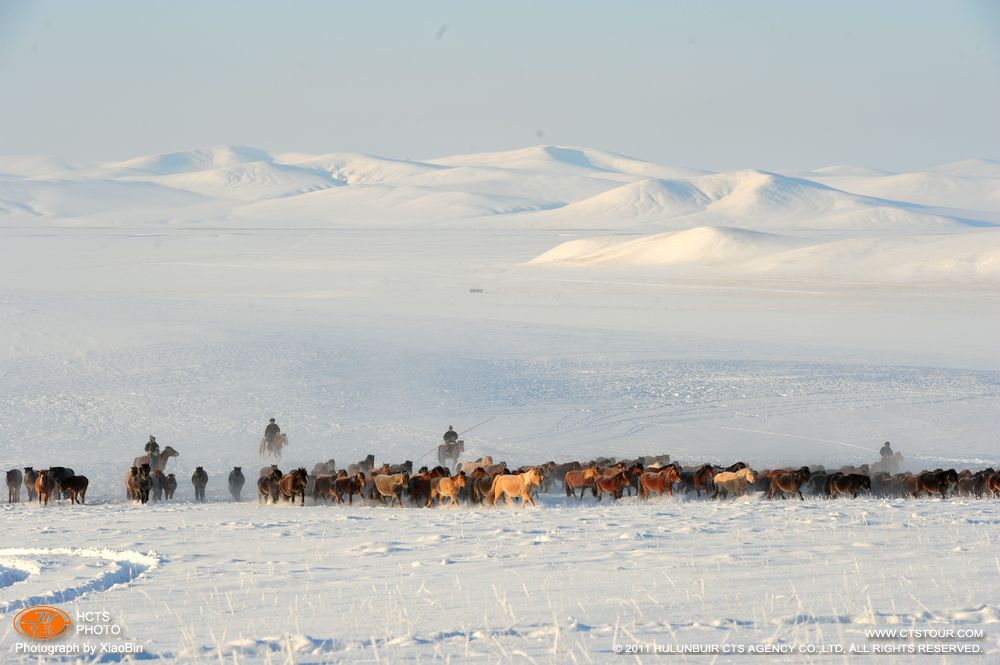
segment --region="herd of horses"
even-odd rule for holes
[[[413,470],[413,462],[376,465],[374,453],[364,459],[339,469],[333,459],[317,463],[310,472],[301,467],[284,474],[276,464],[262,467],[256,484],[259,503],[297,502],[303,506],[308,495],[314,503],[361,504],[433,506],[463,503],[494,506],[502,499],[506,504],[535,505],[534,497],[561,485],[566,495],[582,501],[587,492],[597,501],[635,495],[640,502],[655,496],[691,495],[719,499],[744,496],[757,491],[766,499],[814,496],[832,499],[842,496],[857,498],[860,494],[886,498],[934,496],[1000,497],[1000,473],[991,468],[978,471],[943,469],[898,473],[881,472],[876,465],[846,466],[832,471],[819,466],[754,470],[741,461],[725,467],[709,464],[685,467],[671,461],[669,455],[647,456],[629,460],[603,458],[511,468],[488,457]],[[7,471],[8,502],[19,502],[21,485],[27,489],[29,499],[47,505],[49,497],[84,504],[89,481],[69,468],[57,467],[37,471],[28,467]],[[125,477],[126,497],[138,503],[173,499],[178,486],[174,473],[164,473],[167,461],[178,454],[168,447],[152,469],[145,457],[137,458]],[[227,477],[231,499],[240,501],[246,480],[241,467],[234,467]],[[198,466],[191,477],[195,500],[204,501],[209,478],[205,468]]]

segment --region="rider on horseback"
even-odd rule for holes
[[[280,427],[275,423],[275,418],[271,418],[268,425],[266,426],[264,435],[265,439],[268,444],[273,444],[276,438],[280,433]]]
[[[157,463],[160,456],[160,449],[159,445],[156,441],[155,436],[149,435],[149,441],[145,444],[144,451],[148,454],[148,458],[150,469],[153,470],[157,468]]]
[[[448,430],[444,433],[443,438],[444,444],[453,444],[458,440],[459,434],[453,430],[453,426],[449,425]]]

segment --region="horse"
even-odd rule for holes
[[[6,472],[6,482],[8,489],[8,503],[20,503],[20,488],[23,482],[23,473],[18,469],[11,469]]]
[[[598,470],[594,467],[584,469],[567,471],[564,476],[563,480],[566,496],[575,496],[576,489],[580,489],[580,493],[579,500],[582,500],[585,489],[589,488],[594,496],[597,497],[596,481],[598,474]]]
[[[673,483],[680,481],[680,476],[675,466],[669,466],[659,471],[646,471],[639,478],[637,499],[646,499],[652,491],[661,496],[665,493],[671,496],[673,495]]]
[[[259,447],[259,453],[260,457],[264,458],[269,456],[274,458],[276,461],[280,461],[282,448],[289,445],[288,439],[286,434],[282,432],[276,435],[269,440],[266,436],[262,438]]]
[[[940,494],[942,499],[947,498],[947,490],[949,486],[958,483],[958,478],[955,469],[950,469],[933,472],[925,472],[917,475],[916,490],[914,494],[914,498],[919,497],[922,492],[929,494]]]
[[[174,473],[166,474],[163,485],[166,500],[172,500],[177,487],[177,481]]]
[[[488,497],[490,504],[495,506],[498,499],[503,495],[508,505],[513,504],[513,498],[521,497],[520,505],[522,509],[527,501],[535,508],[535,504],[530,494],[532,487],[542,483],[542,476],[536,467],[524,473],[515,475],[499,475],[495,477]]]
[[[165,471],[167,463],[170,458],[180,456],[177,451],[168,445],[163,449],[155,459],[155,466],[151,466],[150,473],[155,470]],[[141,465],[150,463],[150,457],[148,454],[134,458],[133,466],[140,467]]]
[[[207,473],[202,466],[198,466],[192,475],[191,479],[195,492],[195,499],[198,501],[205,502],[205,490],[207,485],[208,479]]]
[[[242,468],[235,465],[228,478],[228,486],[233,500],[237,502],[240,501],[242,489],[245,483],[245,478],[242,472]]]
[[[311,492],[314,502],[318,503],[321,498],[325,499],[332,496],[331,492],[334,481],[339,477],[346,477],[346,471],[342,470],[336,474],[325,473],[311,478]]]
[[[456,467],[457,471],[465,472],[467,475],[472,473],[477,468],[493,465],[493,460],[491,456],[484,456],[478,460],[466,462],[459,462]]]
[[[150,475],[150,488],[151,500],[155,501],[159,501],[162,499],[164,487],[165,479],[163,472],[159,470],[155,470]]]
[[[320,462],[315,464],[310,474],[312,476],[331,475],[337,472],[336,466],[334,458],[331,458],[325,462]]]
[[[400,464],[390,464],[388,470],[390,475],[401,473],[407,473],[408,475],[412,473],[413,462],[411,460],[407,460]]]
[[[143,464],[131,467],[126,477],[125,482],[127,494],[127,499],[135,501],[139,501],[143,504],[148,503],[150,490],[149,469],[149,464]]]
[[[365,459],[354,464],[349,464],[347,472],[349,476],[354,476],[360,473],[367,475],[371,473],[375,465],[375,454],[368,454]]]
[[[768,491],[768,499],[773,499],[775,494],[780,494],[784,499],[784,493],[797,493],[801,500],[805,501],[801,491],[802,484],[808,482],[810,478],[810,473],[808,467],[801,467],[798,471],[790,472],[782,472],[773,474],[770,479],[770,485]]]
[[[679,472],[685,495],[693,488],[696,492],[696,496],[700,497],[702,491],[708,492],[713,482],[714,468],[709,464],[705,464],[692,471],[685,471]]]
[[[37,472],[30,466],[24,468],[24,475],[23,483],[27,491],[29,503],[37,498],[37,493],[35,489],[35,481],[37,477]]]
[[[638,494],[638,483],[639,479],[645,470],[641,462],[635,462],[629,465],[628,464],[625,471],[628,483],[625,489],[628,493],[630,497],[634,488]]]
[[[353,504],[353,495],[358,495],[361,499],[363,505],[367,505],[362,491],[366,484],[365,473],[359,472],[355,475],[336,479],[333,484],[332,493],[336,499],[338,504],[343,503],[343,495],[347,494],[349,506]]]
[[[409,480],[409,473],[405,471],[390,475],[379,475],[374,477],[374,485],[380,501],[384,506],[386,497],[391,497],[389,504],[390,508],[397,501],[402,508],[402,503],[401,498],[403,490],[407,487]]]
[[[301,496],[300,506],[304,506],[305,490],[308,480],[308,475],[305,468],[298,468],[283,476],[278,482],[278,488],[282,496],[294,503],[296,496]]]
[[[431,499],[437,498],[439,503],[443,503],[445,496],[451,500],[450,506],[458,505],[458,494],[460,490],[466,486],[466,475],[464,471],[459,471],[457,475],[450,477],[442,476],[431,480]]]
[[[616,499],[621,498],[625,488],[629,486],[629,479],[625,469],[619,469],[611,473],[598,476],[595,481],[595,488],[597,501],[601,501],[604,494],[610,494]]]
[[[63,488],[69,492],[71,504],[84,504],[86,492],[90,482],[86,476],[78,475],[63,480]]]
[[[443,443],[439,445],[437,450],[438,454],[439,465],[444,466],[450,466],[446,463],[449,459],[457,464],[460,455],[465,451],[464,440],[458,440],[453,443]]]
[[[48,501],[55,487],[55,481],[49,475],[47,470],[40,470],[36,478],[35,485],[39,503],[47,506]]]
[[[48,473],[55,483],[56,487],[56,498],[67,499],[70,493],[61,486],[64,480],[75,475],[74,469],[70,468],[57,466],[48,468]]]
[[[272,466],[261,470],[261,474],[257,482],[259,502],[267,503],[269,499],[271,503],[277,503],[279,494],[278,484],[283,474],[276,466]]]
[[[867,489],[870,494],[871,490],[871,479],[868,475],[854,473],[846,474],[839,472],[835,472],[827,476],[826,487],[826,493],[829,498],[835,498],[839,494],[851,494],[852,498],[856,498],[862,489]]]
[[[986,483],[986,493],[995,496],[1000,496],[1000,472],[996,472],[987,477]]]
[[[748,484],[755,482],[755,477],[751,469],[744,467],[734,472],[726,471],[722,471],[718,473],[713,477],[713,481],[716,488],[712,498],[726,498],[729,492],[733,492],[735,496],[739,496],[746,492],[746,488]]]

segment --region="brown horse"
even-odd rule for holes
[[[62,484],[63,488],[69,492],[70,498],[72,504],[85,504],[85,496],[90,482],[86,476],[76,475],[64,480]]]
[[[466,475],[464,471],[459,471],[457,475],[452,477],[439,477],[431,480],[431,499],[437,498],[439,503],[443,503],[445,496],[451,500],[450,506],[458,505],[458,494],[460,490],[466,486]]]
[[[852,473],[848,474],[835,472],[827,476],[826,487],[826,493],[829,498],[835,498],[839,494],[850,494],[852,498],[856,498],[861,490],[867,490],[870,494],[871,490],[871,481],[868,475]]]
[[[148,502],[150,485],[148,474],[148,464],[139,465],[131,467],[125,478],[125,485],[128,500],[139,501],[144,504]]]
[[[535,467],[527,472],[515,475],[499,475],[495,477],[487,500],[494,506],[500,497],[504,496],[508,505],[513,503],[513,498],[521,497],[520,505],[523,509],[526,502],[534,507],[535,503],[530,495],[532,487],[542,483],[542,475]]]
[[[683,484],[683,490],[686,495],[693,488],[696,492],[696,496],[700,497],[702,491],[707,492],[711,489],[713,482],[714,468],[709,464],[705,464],[692,471],[684,471],[680,472],[680,477]]]
[[[277,503],[280,492],[278,484],[283,475],[281,471],[276,466],[272,466],[262,470],[257,483],[259,502],[267,503],[269,501],[272,503]]]
[[[362,491],[366,484],[365,474],[359,471],[356,475],[335,479],[332,491],[332,495],[340,505],[343,501],[343,497],[346,493],[349,505],[353,505],[353,496],[356,495],[361,499],[363,505],[367,505]]]
[[[680,476],[675,466],[668,466],[659,471],[646,471],[639,477],[638,498],[646,500],[651,492],[655,492],[661,496],[665,494],[673,496],[673,483],[680,481]]]
[[[402,506],[401,498],[403,490],[407,487],[409,480],[409,473],[405,472],[388,475],[379,475],[374,478],[374,484],[380,501],[384,506],[386,497],[391,497],[389,504],[390,508],[395,502]]]
[[[580,488],[580,494],[579,499],[582,501],[585,489],[591,489],[593,495],[597,497],[596,480],[599,474],[597,468],[591,467],[584,469],[567,471],[563,479],[566,496],[572,496],[576,497],[575,491]]]
[[[11,469],[6,472],[6,482],[8,489],[8,503],[16,503],[20,502],[20,488],[23,482],[23,477],[22,472],[18,469]]]
[[[300,505],[304,506],[305,492],[305,488],[308,482],[308,474],[304,468],[298,468],[288,474],[283,476],[278,482],[278,488],[283,498],[290,500],[293,505],[297,495],[301,497]]]
[[[810,480],[810,473],[808,467],[801,467],[798,471],[773,473],[770,477],[770,485],[768,491],[768,499],[773,499],[775,494],[779,494],[783,499],[785,493],[799,494],[800,500],[804,500],[801,490],[801,486]]]
[[[626,469],[622,468],[608,474],[600,475],[596,478],[595,483],[596,494],[597,501],[601,501],[604,494],[610,494],[616,499],[621,498],[625,488],[629,486],[629,480]]]
[[[943,500],[947,497],[947,491],[950,486],[958,483],[957,472],[953,469],[931,472],[920,473],[916,478],[916,490],[913,497],[919,497],[921,493],[934,494],[939,494]]]
[[[41,470],[38,473],[35,483],[35,487],[38,497],[39,503],[47,506],[48,501],[55,488],[55,481],[49,475],[48,470]]]

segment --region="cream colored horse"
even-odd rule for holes
[[[734,472],[721,471],[712,478],[716,488],[716,491],[712,498],[718,497],[721,492],[722,498],[726,498],[729,492],[733,492],[735,496],[739,496],[746,492],[747,485],[755,482],[755,477],[751,468],[744,468]]]
[[[472,473],[476,468],[489,466],[493,464],[493,458],[490,456],[485,456],[475,461],[457,463],[457,471],[463,471],[468,475]]]
[[[504,496],[508,505],[513,504],[513,499],[517,497],[521,498],[520,506],[523,508],[526,502],[534,507],[535,503],[530,495],[532,487],[541,485],[543,480],[541,473],[537,468],[531,468],[526,472],[514,475],[499,475],[495,477],[488,496],[489,503],[494,506],[500,497]]]

